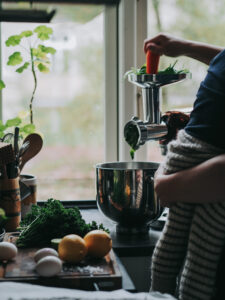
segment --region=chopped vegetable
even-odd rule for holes
[[[139,136],[139,132],[136,125],[132,124],[129,124],[129,125],[125,127],[124,134],[125,139],[127,143],[131,146],[130,154],[132,161],[134,158],[134,154],[135,152],[138,148],[137,143],[138,145]]]
[[[158,70],[159,60],[160,56],[157,54],[149,50],[148,49],[146,56],[146,73],[149,74],[156,74]]]
[[[178,74],[185,73],[189,73],[189,70],[185,69],[177,70],[174,68],[177,62],[177,59],[172,66],[171,63],[168,67],[163,70],[159,71],[158,74]]]
[[[166,74],[164,75],[171,74],[179,74],[186,73],[184,74],[191,72],[187,69],[181,69],[179,70],[175,69],[175,66],[177,62],[177,60],[172,64],[171,64],[166,68],[163,70],[158,71],[156,74]],[[143,75],[148,74],[147,71],[146,64],[145,64],[140,68],[136,68],[132,67],[131,70],[127,71],[124,76],[125,80],[130,74],[139,75]],[[156,60],[155,62],[157,62]]]
[[[76,234],[82,237],[88,232],[92,230],[101,229],[107,231],[102,224],[98,225],[95,221],[87,224],[81,215],[79,208],[75,206],[72,208],[65,208],[62,203],[58,200],[53,199],[49,199],[43,207],[39,207],[38,209],[33,205],[30,215],[28,215],[22,223],[23,227],[19,237],[17,241],[17,246],[21,247],[42,246],[50,244],[53,238],[61,238],[68,234]],[[28,225],[28,220],[32,221]]]
[[[136,68],[132,67],[130,71],[129,69],[124,75],[124,79],[125,79],[127,78],[129,74],[141,75],[146,74],[146,64],[145,64],[143,65],[142,66],[142,67],[138,69],[139,68]]]
[[[136,150],[135,151],[132,147],[130,150],[130,154],[132,161],[134,159],[134,155]]]

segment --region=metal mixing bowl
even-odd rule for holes
[[[113,162],[109,163],[96,164],[97,206],[104,215],[117,224],[117,232],[148,232],[150,224],[158,219],[162,212],[160,205],[154,190],[154,174],[159,165],[158,163],[146,162]]]

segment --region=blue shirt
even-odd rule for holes
[[[191,135],[195,137],[212,145],[225,149],[225,49],[213,58],[210,64],[207,75],[204,80],[201,84],[199,89],[197,93],[197,98],[194,104],[193,110],[190,116],[190,120],[185,128],[186,132]]]

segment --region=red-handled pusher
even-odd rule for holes
[[[124,135],[125,139],[132,148],[136,150],[147,141],[152,140],[160,140],[166,137],[168,131],[167,126],[161,119],[162,114],[160,109],[161,105],[161,87],[167,85],[177,82],[181,81],[187,78],[191,78],[191,73],[167,74],[157,74],[158,70],[159,60],[159,55],[156,54],[148,50],[146,57],[146,74],[141,74],[139,75],[132,73],[128,75],[128,81],[137,86],[142,88],[142,94],[143,116],[141,119],[140,116],[133,116],[129,122],[125,124],[124,131]],[[132,140],[132,144],[128,142]],[[134,146],[134,140],[136,144]]]

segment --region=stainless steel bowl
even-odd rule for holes
[[[104,215],[117,224],[117,232],[121,233],[126,232],[148,232],[150,224],[158,219],[162,212],[160,205],[154,190],[154,174],[159,165],[158,163],[146,162],[113,162],[109,163],[96,164],[97,206]]]

